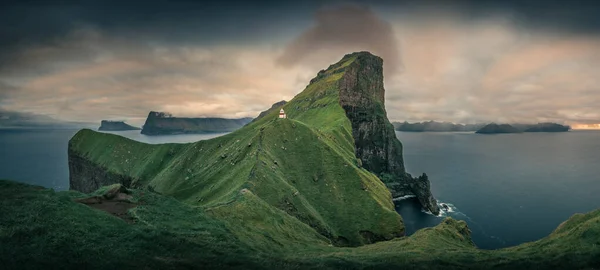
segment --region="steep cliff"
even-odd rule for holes
[[[111,172],[105,168],[97,165],[91,162],[69,149],[68,152],[68,163],[70,174],[69,189],[88,193],[93,192],[101,187],[117,183],[131,188],[132,178],[128,176]]]
[[[190,118],[174,117],[167,113],[150,111],[141,132],[141,133],[147,135],[187,134],[200,133],[213,133],[230,132],[240,128],[251,121],[251,118],[228,119],[222,118]]]
[[[346,69],[346,72],[339,82],[340,102],[352,124],[352,135],[354,139],[356,156],[361,160],[362,165],[368,170],[378,175],[390,189],[394,197],[409,195],[416,195],[425,209],[437,215],[439,211],[436,201],[431,193],[429,180],[425,174],[421,177],[415,178],[406,173],[402,155],[402,144],[396,137],[394,128],[387,118],[387,114],[385,110],[385,92],[383,84],[383,59],[366,52],[361,52],[347,55],[343,58],[356,58]]]
[[[140,128],[129,125],[122,121],[116,121],[102,120],[101,123],[100,128],[99,126],[98,130],[103,131],[119,131],[136,130],[140,130]]]

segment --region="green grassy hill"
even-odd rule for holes
[[[409,237],[405,237],[402,219],[394,210],[391,193],[414,192],[420,195],[424,206],[436,204],[429,191],[427,176],[412,179],[403,169],[400,142],[392,136],[393,128],[385,116],[380,58],[363,52],[346,55],[341,61],[318,73],[305,90],[283,106],[289,118],[277,119],[278,109],[272,109],[261,118],[225,136],[195,143],[150,145],[130,140],[120,136],[87,130],[80,130],[69,142],[70,192],[59,192],[0,180],[0,264],[11,269],[38,268],[161,268],[324,269],[333,268],[358,269],[369,268],[454,269],[495,267],[499,269],[538,268],[579,268],[599,265],[600,255],[600,211],[575,216],[545,239],[512,248],[495,251],[478,250],[472,243],[469,230],[464,222],[447,219],[438,226],[421,230]],[[108,199],[117,184],[130,188],[130,194],[119,194],[116,199]]]
[[[303,92],[284,105],[288,119],[277,119],[279,110],[274,110],[260,119],[230,134],[210,140],[187,144],[150,145],[136,142],[114,135],[82,130],[73,137],[69,145],[71,177],[71,188],[89,192],[101,186],[118,182],[137,188],[149,187],[163,194],[172,196],[185,203],[206,207],[228,207],[242,189],[247,189],[267,204],[283,211],[311,227],[338,246],[354,246],[389,239],[403,235],[404,229],[401,217],[395,212],[390,193],[378,177],[361,167],[354,153],[354,143],[351,124],[340,104],[338,85],[347,67],[354,63],[359,55],[349,55],[339,63],[320,73]],[[82,187],[81,183],[89,183],[91,178],[98,180]],[[111,175],[107,180],[105,170]]]

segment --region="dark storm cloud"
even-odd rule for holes
[[[600,5],[597,0],[505,0],[501,1],[495,0],[455,0],[451,1],[439,0],[401,1],[377,1],[379,6],[390,12],[398,12],[419,13],[432,10],[453,12],[461,15],[462,19],[473,21],[484,19],[498,15],[512,16],[516,20],[524,27],[534,30],[554,31],[591,34],[600,34]]]
[[[382,19],[366,6],[348,5],[329,7],[320,10],[315,14],[316,25],[307,30],[288,45],[277,61],[284,66],[290,66],[304,62],[315,62],[309,57],[325,53],[331,55],[342,55],[348,52],[366,50],[378,55],[385,59],[386,71],[394,73],[399,65],[399,47],[391,25]]]
[[[109,0],[99,1],[16,1],[5,0],[0,3],[0,44],[3,48],[25,46],[45,41],[51,41],[54,37],[65,35],[79,24],[92,25],[112,34],[133,34],[158,37],[159,42],[200,42],[208,44],[223,40],[250,40],[267,37],[282,24],[289,25],[303,20],[317,8],[334,3],[342,3],[348,1],[325,1],[311,0],[294,2],[286,1],[243,1],[239,0],[219,1],[171,1],[165,0],[143,1],[139,0],[121,1]],[[446,1],[442,0],[400,1],[362,1],[358,0],[349,2],[368,4],[384,10],[418,11],[423,9],[434,8],[459,12],[468,18],[481,19],[496,13],[516,14],[524,24],[532,27],[561,29],[567,31],[600,32],[599,4],[594,0],[553,1],[529,0],[482,0],[472,1],[462,0]]]
[[[161,45],[212,45],[226,43],[252,43],[259,42],[279,32],[284,31],[280,22],[285,21],[287,26],[292,25],[302,20],[303,16],[308,16],[319,1],[308,1],[290,11],[291,7],[283,1],[192,1],[109,1],[1,1],[0,6],[0,68],[9,66],[19,61],[19,52],[26,48],[42,45],[52,46],[77,29],[84,27],[92,27],[110,35]]]
[[[19,52],[24,48],[41,44],[53,44],[77,28],[91,26],[111,35],[116,35],[158,44],[179,44],[213,45],[225,42],[250,43],[271,40],[274,35],[285,35],[289,28],[305,24],[315,9],[335,3],[342,3],[346,1],[325,1],[311,0],[298,2],[282,1],[169,1],[165,0],[147,1],[136,0],[126,1],[12,1],[6,0],[0,2],[0,68],[12,65],[19,61]],[[524,27],[557,31],[596,33],[600,32],[599,4],[592,0],[558,1],[516,0],[495,1],[489,0],[468,1],[464,0],[446,1],[421,0],[423,1],[351,1],[371,5],[381,11],[417,13],[421,10],[432,8],[457,11],[465,18],[475,20],[501,13],[517,17]]]

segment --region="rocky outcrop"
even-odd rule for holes
[[[158,135],[181,134],[215,133],[230,132],[236,130],[250,122],[252,118],[227,119],[223,118],[188,118],[174,117],[168,113],[151,111],[146,120],[141,133],[147,135]]]
[[[133,180],[131,177],[114,173],[105,168],[98,165],[88,160],[71,149],[71,145],[69,145],[68,155],[69,175],[69,181],[70,189],[79,191],[85,193],[89,193],[94,191],[103,186],[106,186],[114,184],[120,184],[126,187],[132,187]]]
[[[383,85],[383,59],[366,52],[360,52],[347,55],[344,58],[357,58],[346,69],[345,73],[339,83],[339,91],[340,103],[352,125],[352,134],[354,139],[356,157],[360,159],[363,167],[379,176],[391,191],[394,198],[409,195],[415,195],[425,209],[436,215],[440,212],[435,199],[431,194],[429,181],[426,175],[415,178],[405,172],[402,154],[402,144],[396,137],[393,125],[389,122],[385,109],[385,91]]]
[[[127,124],[123,121],[116,121],[102,120],[101,123],[100,128],[99,126],[98,130],[103,131],[119,131],[136,130],[140,130],[140,128],[132,126]]]

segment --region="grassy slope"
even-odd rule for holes
[[[5,269],[30,269],[56,268],[62,265],[77,269],[93,268],[100,269],[141,268],[146,267],[167,268],[205,264],[211,267],[259,267],[250,263],[258,260],[250,249],[233,236],[226,228],[222,222],[210,217],[201,209],[191,207],[174,199],[136,190],[133,195],[140,205],[129,212],[138,221],[132,225],[106,213],[72,201],[71,199],[83,195],[76,192],[56,192],[38,187],[0,180],[0,225],[0,261]],[[223,253],[236,255],[221,259]]]
[[[77,192],[59,192],[19,183],[0,180],[0,247],[0,262],[4,269],[33,269],[54,268],[87,269],[194,268],[227,269],[231,268],[248,269],[340,268],[351,269],[377,268],[444,269],[588,269],[600,266],[600,210],[575,215],[544,239],[510,248],[493,251],[475,249],[467,235],[466,223],[448,218],[438,226],[420,230],[411,236],[354,248],[334,247],[305,224],[266,203],[249,191],[240,192],[236,201],[231,204],[235,212],[216,206],[208,210],[182,203],[172,198],[145,191],[133,190],[133,201],[139,205],[128,211],[135,221],[132,225],[103,212],[72,201],[85,195]]]
[[[331,67],[284,107],[289,119],[277,119],[277,110],[239,130],[222,137],[190,144],[147,145],[109,134],[102,134],[87,130],[80,131],[70,142],[71,149],[91,161],[113,172],[134,177],[136,187],[152,186],[154,190],[170,195],[184,202],[209,208],[231,203],[241,189],[246,188],[270,205],[283,210],[327,236],[337,245],[359,245],[382,239],[390,239],[403,233],[402,219],[394,210],[390,193],[377,177],[364,169],[357,167],[350,124],[339,104],[337,84],[347,66],[355,59],[350,57]]]

